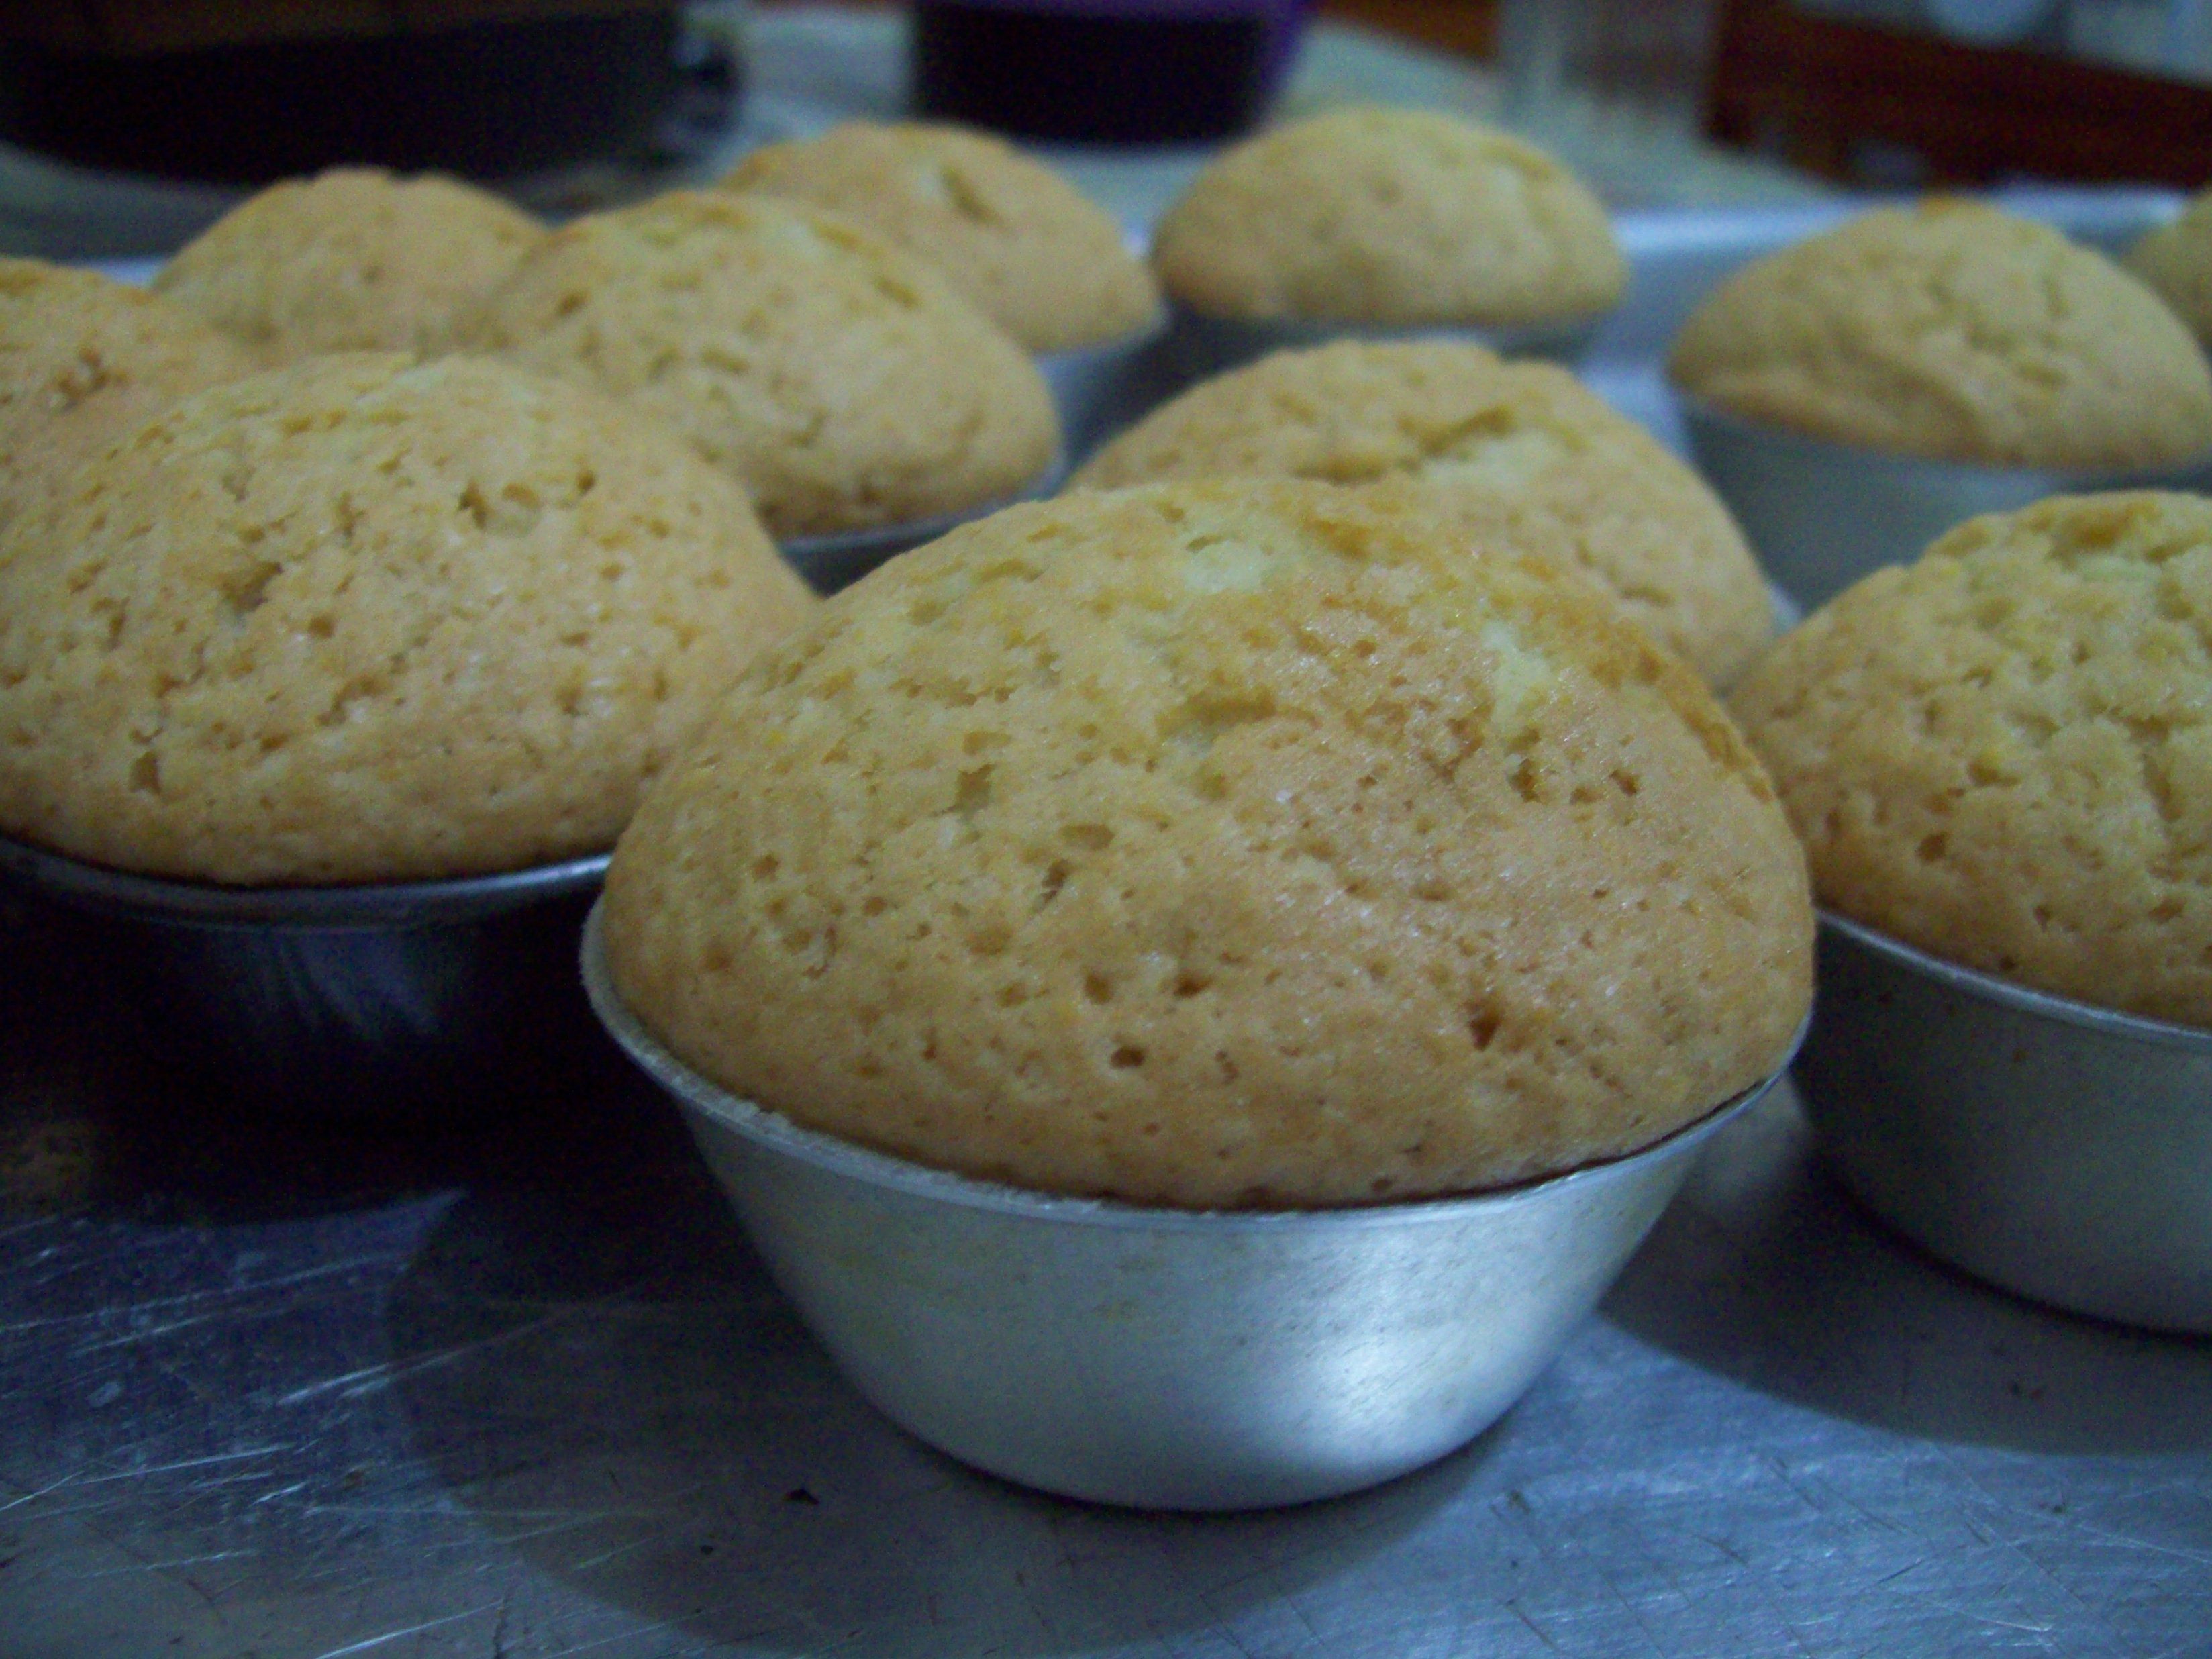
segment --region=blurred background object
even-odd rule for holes
[[[1293,58],[1310,0],[915,0],[912,40],[914,100],[919,113],[994,128],[1016,136],[1086,143],[1188,143],[1226,137],[1250,128],[1264,113]]]
[[[1717,33],[1708,125],[1714,138],[1856,186],[1889,189],[1995,183],[2014,179],[2160,182],[2195,188],[2212,177],[2212,4],[2206,0],[1727,0]]]
[[[659,141],[687,93],[735,96],[735,61],[701,52],[682,29],[675,0],[244,0],[180,4],[167,0],[0,0],[0,137],[47,155],[92,167],[229,184],[253,184],[348,161],[495,179],[639,152]]]
[[[1702,126],[1717,0],[1502,0],[1498,9],[1498,54],[1505,82],[1504,114],[1516,127],[1534,131],[1594,116],[1662,129],[1674,135],[1695,134]]]

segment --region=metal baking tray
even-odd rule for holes
[[[2146,1334],[2045,1310],[1942,1267],[1869,1219],[1826,1173],[1786,1089],[1724,1130],[1616,1287],[1514,1410],[1459,1454],[1365,1495],[1247,1516],[1168,1517],[1049,1499],[969,1472],[893,1429],[836,1376],[748,1248],[673,1113],[610,1051],[493,1112],[399,1127],[268,1117],[183,1085],[65,912],[0,893],[0,1654],[337,1656],[1092,1656],[1097,1659],[1404,1659],[1431,1656],[2212,1655],[2212,1341]],[[1697,295],[1734,264],[1841,216],[1840,209],[1627,216],[1634,283],[1584,367],[1599,390],[1678,442],[1658,356]],[[2162,192],[2023,192],[2012,203],[2112,243],[2174,210]]]

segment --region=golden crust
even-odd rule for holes
[[[1821,900],[1841,913],[1953,962],[2094,1003],[2191,1024],[2212,1026],[2212,502],[2191,495],[2126,493],[2052,499],[2020,513],[1975,519],[1939,539],[1916,565],[1883,570],[1848,590],[1789,635],[1739,684],[1730,701],[1769,766],[1808,853]]]
[[[1044,383],[1029,356],[922,264],[840,216],[799,204],[732,191],[675,192],[564,226],[456,327],[453,345],[621,397],[685,435],[703,455],[748,487],[765,523],[778,537],[823,533],[902,523],[978,507],[1018,492],[1049,469],[1059,449],[1058,420]]]
[[[250,374],[254,367],[241,349],[191,313],[155,295],[94,273],[31,260],[0,258],[0,523],[34,506],[82,460],[184,395]]]
[[[1037,1188],[1194,1207],[1376,1202],[1504,1183],[1642,1146],[1772,1069],[1808,1003],[1811,915],[1802,858],[1759,765],[1703,684],[1578,580],[1534,560],[1474,557],[1376,502],[1321,484],[1210,483],[1091,494],[1010,509],[894,562],[826,605],[816,625],[764,657],[648,798],[617,850],[605,902],[610,967],[629,1006],[702,1072],[804,1123],[931,1164]]]
[[[343,168],[274,185],[247,199],[177,252],[155,280],[155,288],[234,337],[270,367],[325,351],[428,350],[458,308],[503,279],[546,233],[537,219],[495,195],[455,179],[431,174],[403,180],[376,168]]]
[[[852,122],[805,140],[769,145],[750,153],[721,181],[724,187],[791,198],[843,213],[938,268],[960,294],[1034,353],[1058,351],[1122,339],[1152,323],[1160,310],[1159,293],[1147,268],[1127,250],[1119,225],[1060,174],[997,137],[962,127],[936,124]]]
[[[46,510],[18,518],[0,541],[0,829],[83,859],[152,873],[252,885],[474,875],[594,852],[611,845],[647,780],[757,648],[802,620],[814,603],[769,544],[739,492],[674,441],[586,394],[489,364],[364,356],[322,357],[188,398],[79,469]]]
[[[2212,339],[2212,190],[2197,195],[2175,221],[2148,232],[2130,247],[2124,264],[2168,305],[2201,341]]]
[[[1158,224],[1152,258],[1165,291],[1202,315],[1252,320],[1293,319],[1379,325],[1464,324],[1514,325],[1580,317],[1611,308],[1626,287],[1627,270],[1602,205],[1577,178],[1546,153],[1493,128],[1431,112],[1358,106],[1286,125],[1234,146],[1208,165]]]
[[[1455,343],[1340,344],[1277,355],[1188,390],[1109,444],[1075,476],[1076,487],[1113,488],[1141,482],[1211,476],[1295,477],[1362,486],[1388,483],[1425,504],[1469,544],[1544,556],[1594,576],[1613,590],[1633,618],[1716,684],[1726,684],[1761,651],[1772,635],[1771,601],[1763,576],[1725,507],[1698,477],[1632,421],[1616,413],[1565,371],[1546,364],[1504,362],[1480,347]]]
[[[2047,228],[1967,200],[1933,199],[1908,210],[1881,209],[1744,268],[1707,297],[1677,336],[1668,368],[1676,385],[1725,411],[1853,445],[1977,464],[2134,470],[2169,465],[2212,450],[2212,371],[2185,328],[2144,285],[2108,259]]]

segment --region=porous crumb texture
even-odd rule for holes
[[[816,624],[765,657],[646,800],[617,850],[605,903],[609,960],[622,996],[678,1053],[726,1086],[821,1129],[932,1164],[1039,1189],[1192,1207],[1359,1204],[1482,1188],[1628,1152],[1696,1117],[1774,1067],[1809,1000],[1810,905],[1801,854],[1756,760],[1702,684],[1583,581],[1534,560],[1468,557],[1405,517],[1328,485],[1253,483],[1167,485],[1014,507],[894,562],[828,605]]]
[[[254,365],[228,337],[159,296],[101,276],[28,259],[0,258],[0,523],[33,507],[83,459],[184,395],[250,374]]]
[[[674,440],[586,394],[493,365],[379,356],[325,356],[187,398],[79,469],[46,510],[18,518],[0,539],[0,830],[97,863],[167,876],[258,884],[331,883],[489,873],[605,849],[624,823],[640,789],[760,646],[798,623],[816,603],[775,553],[739,491]]]
[[[895,525],[983,506],[1029,486],[1054,463],[1060,435],[1048,392],[1029,356],[925,265],[836,214],[768,197],[720,191],[667,193],[637,206],[577,220],[557,233],[458,326],[454,344],[623,398],[684,434],[702,454],[747,486],[770,530],[781,537]]]
[[[1152,261],[1170,296],[1202,315],[1251,320],[1295,319],[1389,325],[1460,323],[1516,325],[1582,316],[1611,308],[1625,289],[1628,272],[1602,204],[1577,177],[1540,149],[1480,124],[1427,112],[1361,106],[1282,125],[1233,147],[1206,167],[1156,228]]]
[[[2212,191],[2192,198],[2179,219],[2148,233],[2130,248],[2125,264],[2158,295],[2202,341],[2212,338]]]
[[[1807,848],[1824,904],[1951,962],[2087,1001],[2168,1020],[2212,1026],[2212,504],[2192,495],[2124,493],[2052,499],[2022,513],[1975,519],[1937,541],[1917,563],[1870,575],[1786,636],[1737,688],[1731,702],[1767,763]]]
[[[1759,653],[1772,634],[1772,605],[1764,578],[1728,512],[1706,485],[1635,422],[1614,412],[1565,371],[1544,364],[1508,362],[1467,343],[1342,343],[1276,356],[1195,386],[1158,410],[1100,452],[1075,477],[1076,487],[1109,488],[1149,481],[1212,476],[1287,477],[1401,489],[1442,517],[1468,544],[1538,555],[1583,570],[1612,588],[1636,621],[1717,684],[1724,684]]]
[[[2050,228],[1968,200],[1932,199],[1909,209],[1881,209],[1743,268],[1705,299],[1677,336],[1668,366],[1674,384],[1723,410],[1838,441],[1938,459],[1998,465],[2119,469],[2164,467],[2212,451],[2212,372],[2187,329],[2144,285],[2107,258]]]
[[[435,346],[456,309],[503,279],[547,232],[533,216],[489,191],[436,174],[402,179],[378,169],[348,168],[271,185],[240,204],[177,253],[155,277],[154,287],[234,337],[270,367],[319,353],[382,349],[427,352]]]
[[[838,125],[811,139],[767,145],[749,154],[724,180],[724,186],[798,199],[844,213],[937,268],[965,298],[1031,352],[1057,351],[1124,338],[1153,322],[1161,301],[1150,270],[1127,249],[1120,226],[1060,175],[995,137],[948,125],[857,122]]]

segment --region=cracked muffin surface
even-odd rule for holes
[[[769,144],[750,151],[721,182],[725,188],[792,198],[848,215],[906,250],[931,262],[971,302],[1031,352],[1065,350],[1121,339],[1152,324],[1161,308],[1158,292],[1147,267],[1127,249],[1119,224],[1057,173],[994,135],[943,124],[848,122],[808,139]]]
[[[1966,199],[1934,198],[1907,209],[1881,209],[1746,266],[1707,296],[1676,337],[1667,367],[1674,384],[1724,411],[1841,442],[1942,459],[1994,465],[2119,470],[2168,466],[2212,450],[2212,371],[2188,329],[2142,283],[2109,259],[2050,228]]]
[[[1060,437],[1049,393],[1029,356],[924,264],[839,216],[764,195],[672,191],[631,208],[585,216],[557,231],[457,325],[451,344],[617,396],[681,434],[705,457],[746,486],[771,532],[792,536],[874,528],[978,507],[1020,491],[1054,464]]]
[[[800,621],[815,603],[769,542],[739,490],[673,440],[587,393],[484,363],[340,355],[234,382],[182,401],[76,471],[47,508],[17,519],[0,538],[0,830],[80,858],[147,873],[250,885],[478,875],[605,849],[699,712],[762,645]]]
[[[1164,290],[1202,316],[1254,321],[1297,320],[1389,326],[1456,324],[1516,325],[1583,316],[1609,309],[1625,290],[1628,271],[1601,202],[1571,171],[1547,153],[1497,128],[1431,111],[1358,106],[1285,124],[1232,146],[1207,164],[1155,228],[1152,259]]]
[[[1784,637],[1730,696],[1805,842],[1821,901],[1844,915],[1954,963],[2100,1005],[2197,1025],[2212,1025],[2212,504],[2195,495],[2144,492],[2055,498],[2020,513],[1974,519],[1936,541],[1918,562],[1869,575]]]
[[[503,278],[547,231],[535,217],[498,196],[463,181],[430,173],[404,179],[377,168],[337,168],[311,178],[283,180],[252,195],[179,250],[155,277],[154,287],[237,339],[265,368],[330,351],[431,349],[456,311]]]
[[[1703,684],[1583,580],[1534,559],[1468,556],[1423,519],[1325,484],[1216,481],[1088,494],[1009,509],[898,559],[827,604],[813,624],[761,658],[647,796],[612,860],[603,913],[611,972],[623,999],[678,1054],[726,1087],[811,1126],[928,1164],[1030,1188],[1193,1207],[1363,1204],[1496,1186],[1632,1150],[1700,1115],[1777,1065],[1809,1000],[1811,915],[1802,857],[1759,764]]]
[[[1074,488],[1112,488],[1140,482],[1213,476],[1288,477],[1406,490],[1472,544],[1540,555],[1585,572],[1613,590],[1633,618],[1716,684],[1725,684],[1759,653],[1773,634],[1772,604],[1763,576],[1728,511],[1703,481],[1635,422],[1617,413],[1566,371],[1547,364],[1504,361],[1479,345],[1429,342],[1393,344],[1349,343],[1276,355],[1188,390],[1112,441],[1075,475]]]
[[[0,524],[37,501],[81,461],[180,397],[253,373],[257,365],[234,342],[192,313],[155,295],[94,273],[30,259],[0,258]]]

